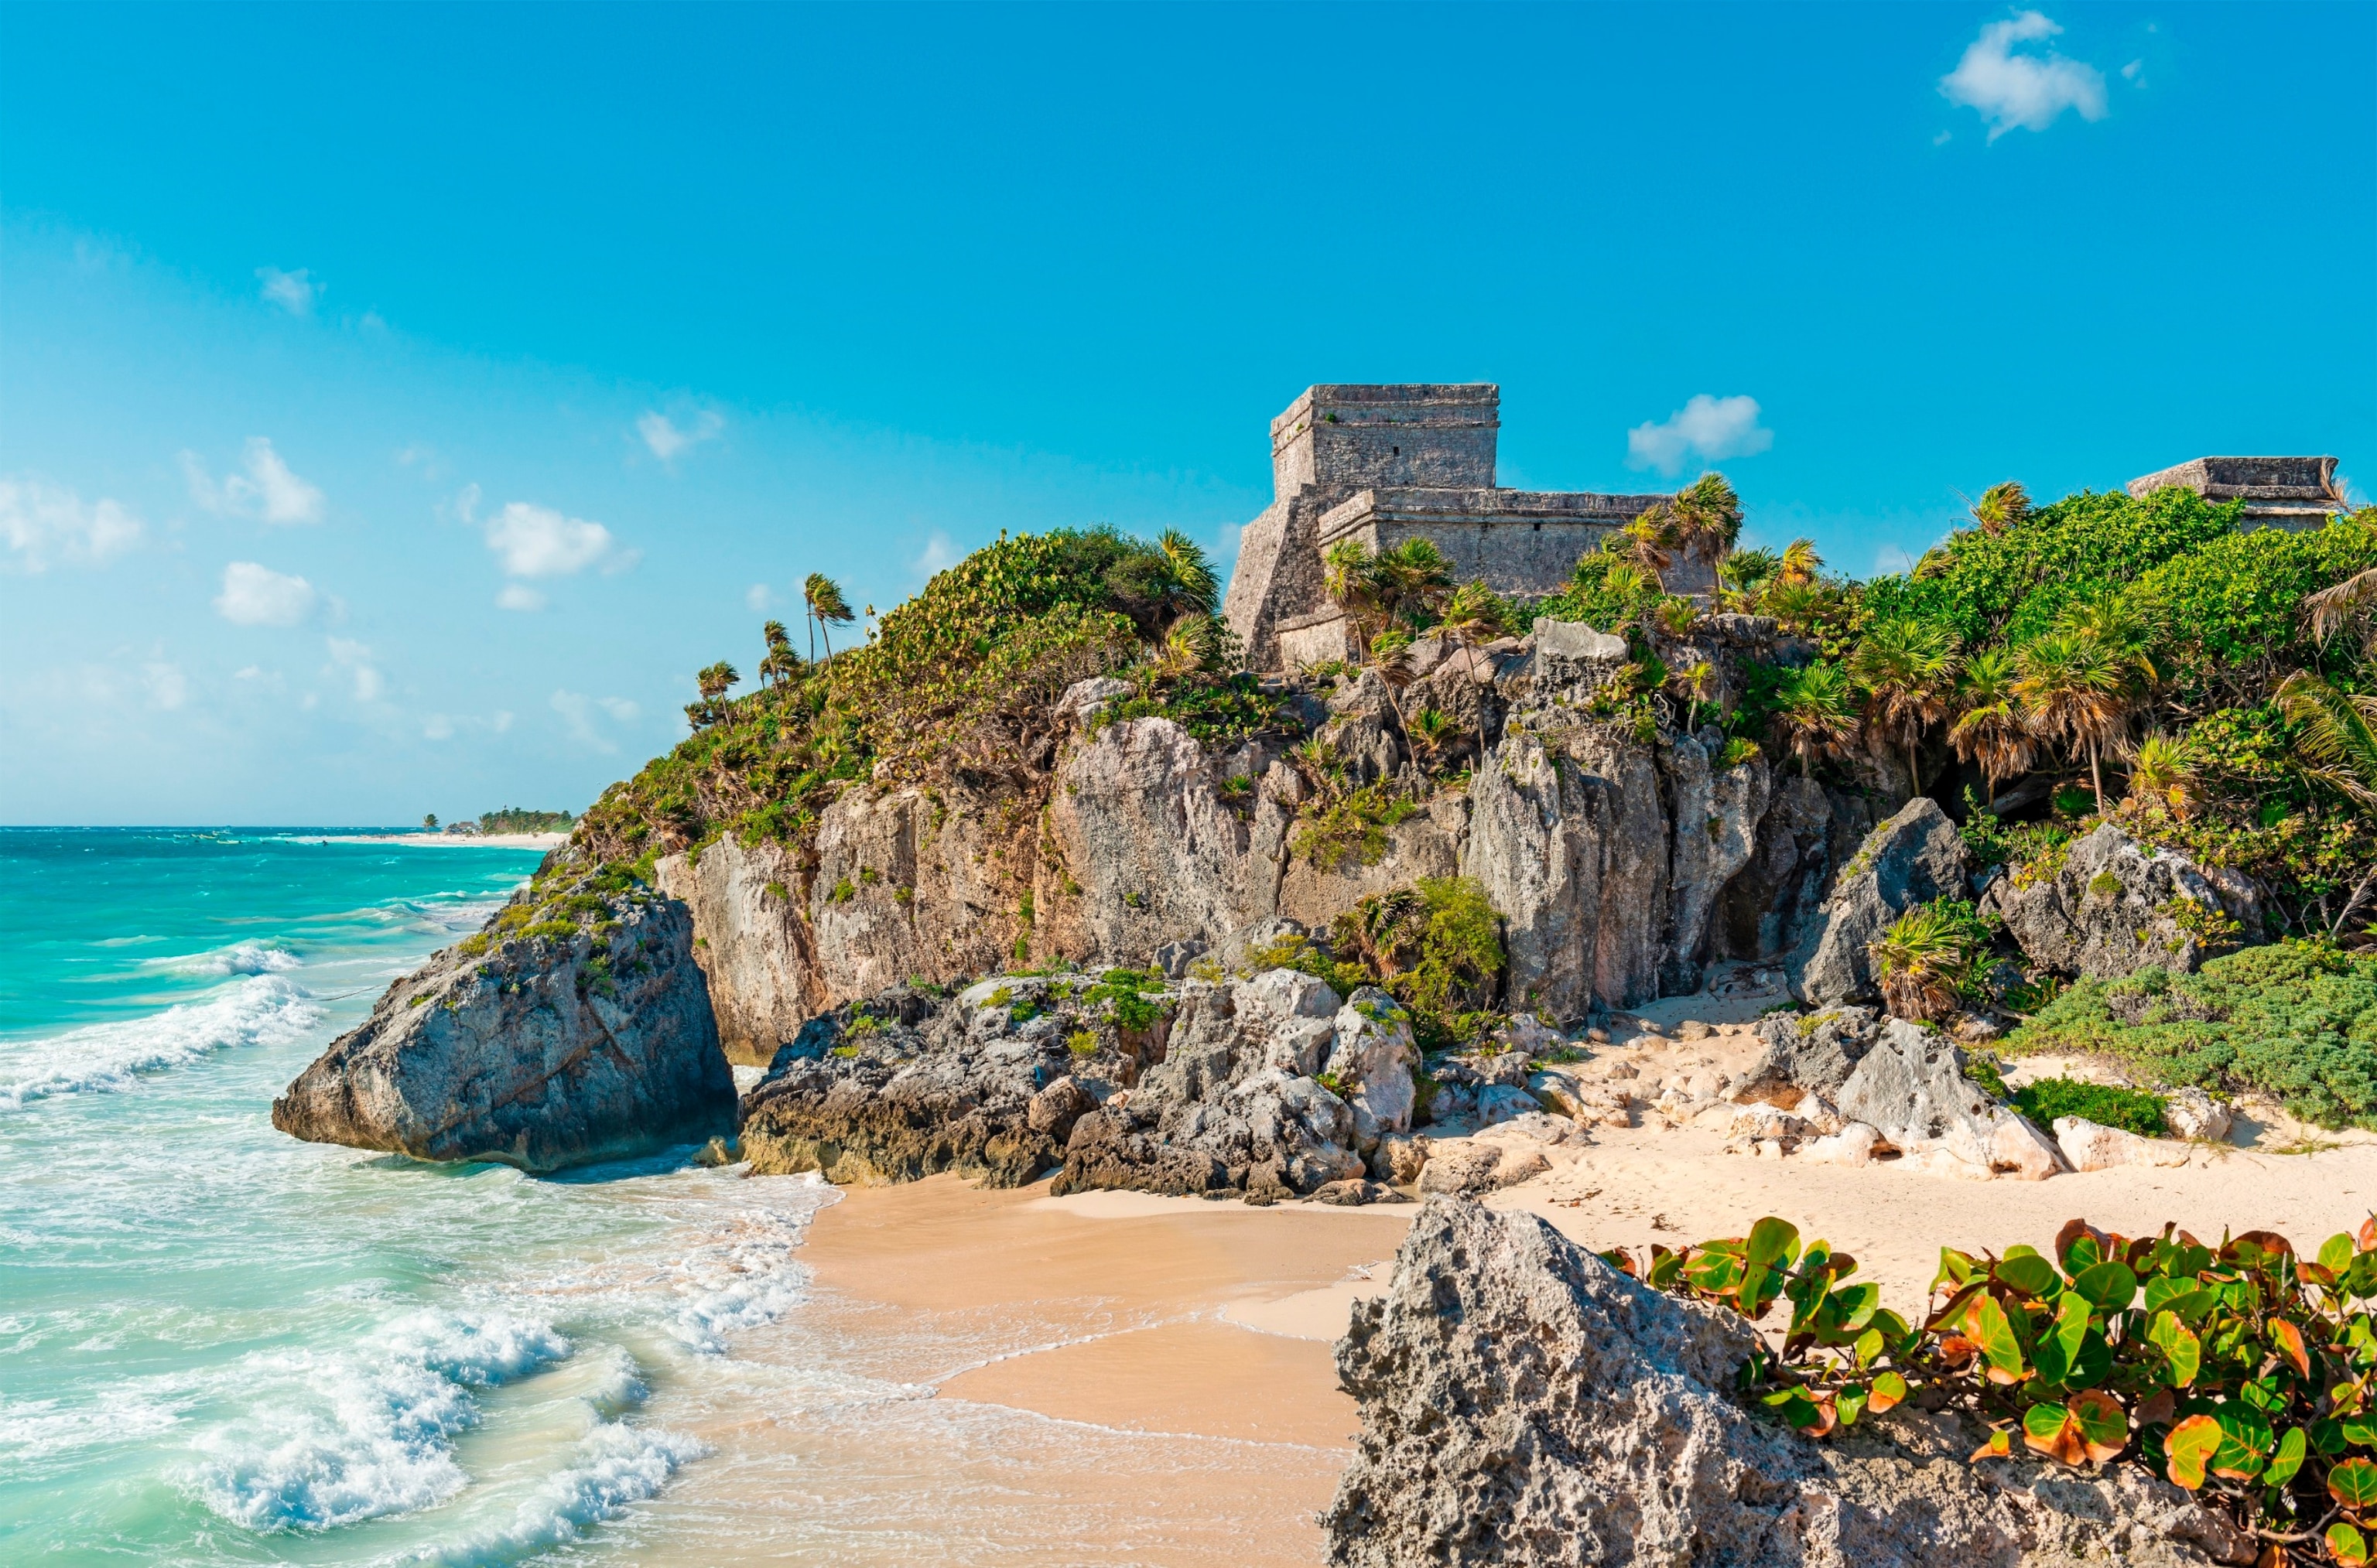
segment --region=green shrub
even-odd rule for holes
[[[1162,997],[1147,993],[1162,992],[1166,982],[1159,971],[1117,968],[1106,969],[1096,982],[1079,996],[1082,1004],[1092,1008],[1103,1007],[1118,1028],[1137,1034],[1151,1029],[1169,1011]]]
[[[2149,1138],[2167,1134],[2163,1098],[2144,1091],[2060,1077],[2037,1079],[2004,1098],[2044,1130],[2061,1117],[2079,1117],[2104,1126],[2122,1129]]]
[[[2377,1126],[2377,957],[2350,956],[2316,942],[2288,942],[2214,958],[2193,976],[2150,968],[2119,981],[2080,981],[2044,1006],[2005,1042],[2012,1051],[2095,1051],[2129,1061],[2156,1081],[2227,1091],[2252,1090],[2275,1098],[2294,1115],[2324,1126]]]
[[[1332,925],[1332,945],[1367,980],[1379,984],[1412,1013],[1415,1035],[1426,1047],[1475,1040],[1498,1019],[1487,1010],[1505,963],[1498,917],[1474,878],[1423,879],[1415,885],[1365,898]]]
[[[1067,1036],[1067,1046],[1073,1055],[1084,1057],[1094,1055],[1100,1049],[1099,1038],[1092,1031],[1084,1029],[1071,1032]]]
[[[1388,830],[1417,812],[1417,804],[1387,782],[1368,785],[1322,804],[1300,825],[1290,844],[1292,853],[1308,859],[1320,870],[1334,871],[1349,861],[1360,866],[1374,865],[1384,857],[1389,846]]]
[[[2001,1257],[1945,1248],[1934,1287],[1949,1299],[1919,1326],[1881,1305],[1878,1286],[1849,1283],[1855,1262],[1771,1216],[1739,1237],[1672,1251],[1654,1245],[1645,1260],[1614,1250],[1602,1257],[1655,1288],[1727,1307],[1756,1322],[1780,1302],[1790,1310],[1780,1349],[1762,1343],[1741,1369],[1742,1392],[1800,1432],[1821,1439],[1909,1400],[1961,1412],[1989,1428],[1975,1464],[2025,1451],[2074,1469],[2120,1463],[2163,1477],[2268,1538],[2296,1539],[2304,1556],[2354,1564],[2367,1561],[2366,1534],[2377,1525],[2377,1421],[2369,1418],[2365,1390],[2377,1372],[2377,1223],[2328,1239],[2313,1259],[2299,1259],[2283,1237],[2257,1229],[2208,1247],[2168,1225],[2157,1237],[2125,1239],[2072,1220],[2047,1253],[2018,1244]]]
[[[1943,899],[1908,909],[1870,946],[1885,1003],[1894,1016],[1931,1022],[1987,1000],[1983,980],[1996,932],[1989,919],[1978,915],[1970,901]]]

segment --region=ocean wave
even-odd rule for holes
[[[709,1445],[689,1435],[613,1420],[597,1420],[565,1468],[539,1483],[507,1525],[388,1561],[427,1568],[455,1568],[511,1562],[566,1544],[590,1526],[615,1517],[632,1504],[657,1495],[678,1467],[710,1453]]]
[[[146,1017],[82,1028],[58,1035],[0,1044],[0,1111],[19,1111],[31,1101],[63,1094],[116,1091],[130,1087],[139,1075],[182,1065],[231,1046],[282,1043],[299,1037],[319,1020],[321,1012],[302,990],[275,976],[255,975],[208,1001],[177,1004]]]
[[[747,1209],[734,1216],[711,1240],[689,1249],[683,1258],[669,1265],[670,1284],[676,1300],[666,1320],[672,1336],[704,1355],[724,1354],[729,1335],[773,1321],[806,1299],[808,1271],[795,1257],[814,1206],[791,1214],[770,1209]]]
[[[572,1347],[549,1324],[503,1314],[433,1312],[412,1313],[384,1327],[372,1353],[295,1357],[283,1365],[297,1375],[294,1386],[198,1442],[199,1463],[185,1479],[186,1490],[219,1517],[254,1531],[320,1530],[432,1505],[459,1491],[468,1479],[453,1456],[452,1438],[480,1419],[471,1389],[510,1381],[569,1356]]]
[[[185,975],[247,976],[283,972],[303,967],[303,960],[285,948],[266,942],[244,941],[230,947],[181,958],[149,960],[152,964]]]
[[[30,1463],[72,1451],[142,1439],[167,1430],[176,1423],[181,1413],[174,1406],[148,1398],[129,1396],[101,1404],[78,1407],[64,1405],[58,1400],[0,1401],[0,1454],[16,1463]]]

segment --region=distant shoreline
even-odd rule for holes
[[[414,832],[391,834],[357,834],[305,836],[302,842],[378,843],[442,848],[491,848],[546,850],[559,846],[568,837],[566,832],[555,832],[526,834],[450,835],[440,832]]]

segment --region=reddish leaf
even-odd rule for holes
[[[1869,1408],[1877,1415],[1895,1407],[1906,1398],[1908,1391],[1905,1380],[1898,1372],[1886,1371],[1879,1374],[1873,1381],[1870,1396]]]
[[[2087,1390],[2074,1396],[2069,1403],[2072,1423],[2084,1443],[2087,1459],[2100,1464],[2117,1457],[2128,1444],[2129,1423],[2117,1400],[2098,1390]]]
[[[2025,1443],[2033,1450],[2068,1466],[2077,1467],[2087,1455],[2086,1444],[2070,1410],[2061,1404],[2046,1403],[2032,1406],[2025,1411],[2023,1421]]]
[[[2173,1426],[2164,1440],[2168,1478],[2175,1484],[2191,1491],[2200,1489],[2205,1482],[2205,1465],[2223,1439],[2218,1422],[2209,1416],[2198,1415],[2185,1419]]]
[[[2357,1239],[2358,1250],[2362,1251],[2377,1250],[2377,1213],[2372,1213],[2364,1222],[2359,1230]]]
[[[2308,1380],[2312,1374],[2303,1336],[2298,1325],[2284,1320],[2275,1320],[2269,1325],[2270,1336],[2275,1347],[2294,1367],[2299,1375]]]
[[[2168,1424],[2175,1416],[2175,1397],[2168,1388],[2159,1388],[2138,1403],[2134,1412],[2136,1423],[2141,1426]]]
[[[2324,1536],[2324,1541],[2337,1562],[2358,1568],[2369,1562],[2370,1554],[2367,1543],[2359,1530],[2350,1524],[2339,1521],[2329,1527]]]
[[[1993,1429],[1989,1439],[1970,1455],[1969,1462],[1977,1462],[1983,1459],[2010,1457],[2012,1454],[2011,1429],[2001,1427]]]

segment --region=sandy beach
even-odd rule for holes
[[[396,834],[327,835],[318,839],[300,841],[386,843],[416,847],[455,848],[485,848],[549,850],[567,841],[567,832],[473,835],[413,832]]]
[[[907,1186],[847,1190],[815,1219],[798,1255],[812,1277],[806,1303],[738,1348],[764,1384],[829,1354],[873,1392],[838,1404],[723,1402],[701,1432],[726,1463],[696,1467],[661,1510],[711,1524],[700,1561],[1211,1564],[1318,1563],[1324,1547],[1314,1516],[1332,1495],[1358,1420],[1337,1385],[1330,1349],[1356,1297],[1380,1289],[1414,1206],[1271,1207],[1111,1193],[1049,1198],[1045,1185],[989,1192],[944,1176]],[[1846,1170],[1725,1154],[1715,1133],[1647,1128],[1600,1130],[1574,1161],[1491,1199],[1492,1206],[1532,1211],[1587,1245],[1637,1247],[1740,1233],[1762,1214],[1779,1214],[1855,1254],[1902,1311],[1921,1304],[1943,1241],[1977,1247],[2047,1242],[2068,1218],[2138,1234],[2172,1219],[2202,1235],[2268,1226],[2310,1247],[2377,1208],[2377,1142],[2362,1140],[2302,1154],[2200,1151],[2189,1166],[1976,1183],[1880,1166]],[[761,1474],[802,1476],[800,1496],[752,1490]],[[935,1524],[924,1537],[907,1527],[928,1506]],[[845,1520],[828,1531],[814,1521],[820,1508]],[[856,1433],[868,1446],[862,1465],[846,1449]]]

